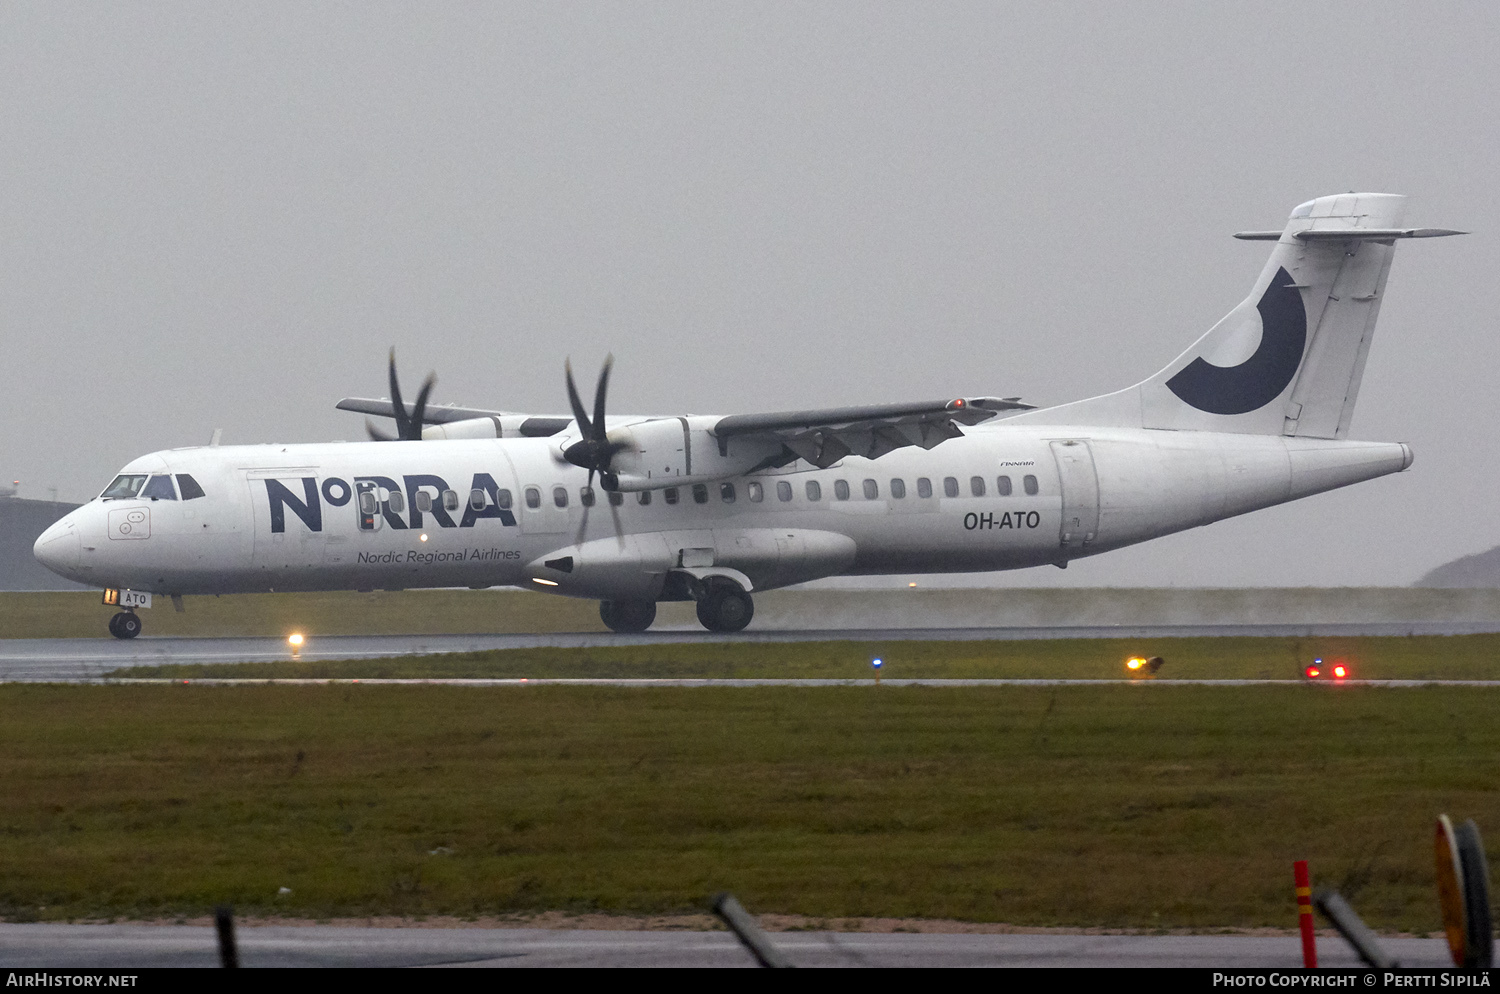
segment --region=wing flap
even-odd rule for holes
[[[919,446],[928,450],[949,439],[963,436],[960,425],[973,426],[1005,412],[1035,409],[1016,398],[983,397],[924,403],[881,405],[723,417],[714,425],[713,434],[723,442],[731,437],[760,436],[779,441],[785,449],[780,465],[799,458],[819,468],[826,468],[851,455],[874,459],[906,446]]]

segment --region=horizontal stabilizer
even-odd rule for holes
[[[1376,241],[1389,241],[1397,239],[1442,237],[1465,234],[1469,232],[1438,228],[1392,229],[1375,229],[1344,228],[1340,229],[1312,229],[1295,232],[1293,237],[1306,242],[1367,240]],[[1283,231],[1247,231],[1233,234],[1236,239],[1254,241],[1277,241],[1284,235]]]

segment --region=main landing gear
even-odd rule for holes
[[[600,601],[600,616],[607,627],[616,632],[625,633],[637,633],[646,631],[654,621],[656,616],[656,604],[651,601],[625,601]]]
[[[132,611],[122,611],[112,616],[108,624],[108,629],[111,635],[118,639],[132,639],[139,635],[142,629],[141,619]]]
[[[697,602],[697,616],[701,624],[711,632],[730,633],[743,630],[753,618],[754,607],[751,595],[732,583],[719,583],[711,586]]]
[[[696,589],[697,598],[696,611],[700,623],[709,631],[719,633],[731,633],[743,630],[754,617],[754,605],[750,594],[731,581],[721,580]],[[656,604],[651,601],[620,600],[616,601],[600,601],[600,614],[602,621],[613,631],[623,633],[637,633],[646,631],[656,618]],[[668,590],[668,600],[689,599],[686,593],[674,598]]]

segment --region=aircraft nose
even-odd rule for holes
[[[33,548],[34,557],[43,565],[54,572],[71,579],[79,566],[81,541],[78,529],[69,515],[50,526],[37,539]]]

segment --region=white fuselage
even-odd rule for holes
[[[794,465],[677,491],[674,504],[663,489],[625,494],[617,507],[598,489],[594,507],[583,506],[586,472],[560,459],[557,438],[204,447],[157,452],[133,461],[122,473],[191,475],[205,494],[194,499],[94,499],[53,526],[36,543],[37,556],[54,571],[85,584],[174,594],[512,585],[583,597],[655,599],[673,568],[720,568],[739,571],[758,591],[830,575],[984,571],[1057,564],[1405,469],[1412,457],[1406,445],[1205,432],[998,423],[978,426],[929,450],[911,446],[871,460],[852,456],[825,470]]]

